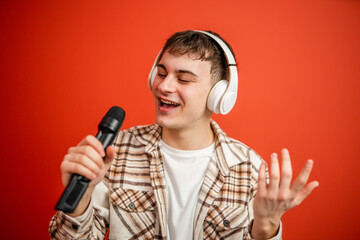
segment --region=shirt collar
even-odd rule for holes
[[[218,167],[221,173],[225,176],[229,175],[231,167],[235,165],[249,160],[247,152],[247,148],[246,148],[238,141],[234,139],[229,137],[219,126],[214,120],[211,120],[211,126],[215,135],[216,148],[215,149],[215,158]]]
[[[218,167],[223,176],[227,176],[230,172],[230,168],[235,165],[249,160],[247,152],[246,152],[248,148],[244,147],[240,142],[234,139],[229,137],[219,126],[215,121],[211,119],[211,127],[214,133],[215,137],[215,148],[214,157]],[[154,124],[146,126],[140,126],[133,128],[133,132],[138,141],[145,146],[145,152],[150,153],[156,150],[159,150],[159,145],[162,131],[162,127],[157,124]]]

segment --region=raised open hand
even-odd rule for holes
[[[265,164],[262,164],[259,171],[258,184],[258,189],[255,197],[253,206],[254,210],[254,221],[252,229],[252,237],[258,239],[266,239],[276,235],[282,215],[288,210],[300,204],[319,184],[317,181],[314,181],[307,183],[313,166],[313,160],[308,160],[295,180],[291,184],[292,176],[292,167],[289,153],[287,149],[283,149],[281,153],[282,157],[282,162],[281,175],[277,153],[272,153],[271,158],[270,179],[269,184],[266,183]]]

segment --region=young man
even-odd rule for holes
[[[76,147],[70,148],[61,165],[63,186],[68,184],[71,174],[76,173],[84,176],[92,180],[88,189],[74,213],[68,214],[57,212],[51,221],[49,229],[50,235],[55,239],[103,239],[108,229],[110,239],[276,239],[281,239],[281,216],[289,209],[301,203],[319,183],[307,182],[312,166],[312,160],[308,161],[295,181],[291,184],[292,172],[289,154],[286,148],[282,150],[282,170],[280,174],[277,154],[272,154],[270,177],[266,178],[265,163],[254,151],[238,141],[227,136],[211,118],[213,109],[209,110],[209,95],[218,81],[229,77],[229,57],[217,39],[218,35],[195,31],[177,32],[169,38],[156,61],[150,77],[150,86],[153,94],[156,112],[156,124],[136,127],[120,132],[113,147],[108,147],[105,152],[100,142],[93,136],[87,136]]]

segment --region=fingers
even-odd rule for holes
[[[270,177],[270,181],[268,189],[270,192],[277,193],[279,187],[280,177],[280,171],[278,159],[276,152],[271,155],[271,168]]]
[[[290,157],[288,150],[284,148],[282,151],[282,161],[281,178],[280,187],[280,191],[286,191],[290,187],[292,176],[292,169]]]
[[[86,155],[86,153],[82,152],[77,153],[75,152],[73,153],[72,153],[65,155],[64,160],[64,162],[72,162],[70,163],[81,165],[87,168],[96,174],[96,173],[104,167],[104,163],[100,163],[102,162],[102,158],[98,155],[90,156]]]
[[[301,203],[319,184],[316,180],[307,184],[313,165],[313,160],[308,160],[293,183],[291,184],[292,175],[293,175],[290,157],[289,153],[287,149],[283,149],[281,153],[282,162],[281,173],[277,154],[273,153],[271,156],[270,177],[270,181],[268,185],[266,185],[265,164],[261,164],[259,171],[258,182],[258,191],[256,194],[254,202],[254,216],[256,215],[258,219],[267,216],[282,216],[285,212]]]
[[[307,196],[309,196],[314,189],[319,186],[319,182],[317,181],[313,181],[309,183],[303,188],[299,191],[293,202],[293,205],[296,206],[300,204]]]
[[[266,193],[267,189],[266,184],[266,168],[265,163],[262,163],[260,166],[258,180],[258,187],[257,194],[262,196],[262,195]]]
[[[112,146],[107,147],[106,152],[106,159],[105,157],[104,162],[106,170],[108,170],[108,169],[112,163],[113,160],[115,156],[115,151],[114,146],[110,145]]]
[[[105,156],[105,151],[103,147],[101,142],[93,136],[89,135],[82,140],[76,147],[69,148],[68,152],[65,156],[61,165],[61,168],[63,184],[66,186],[71,175],[75,173],[84,176],[92,181],[95,186],[103,177],[106,171],[110,166],[115,153],[113,146],[107,148],[107,153],[108,153],[105,159],[105,164],[103,159]]]
[[[307,182],[309,177],[312,170],[313,165],[313,161],[312,160],[308,160],[305,164],[301,171],[297,177],[294,181],[291,187],[291,191],[295,193],[298,193],[304,187]]]
[[[309,183],[303,188],[304,198],[305,198],[309,195],[310,195],[313,190],[319,186],[319,182],[317,181],[313,181]]]
[[[104,148],[102,144],[95,136],[89,135],[83,139],[78,145],[79,146],[88,145],[92,146],[103,158],[105,156],[105,152]]]
[[[91,180],[95,179],[96,178],[96,174],[89,168],[88,167],[74,162],[68,161],[63,161],[63,162],[61,165],[61,170],[64,176],[63,177],[63,182],[64,186],[68,185],[66,184],[68,183],[64,181],[68,181],[70,179],[64,179],[64,177],[69,178],[69,177],[71,174],[72,173],[76,173],[85,177]]]
[[[69,156],[74,157],[74,161],[84,164],[87,160],[90,160],[94,162],[98,167],[102,168],[104,165],[103,161],[103,157],[100,155],[98,151],[94,149],[91,145],[80,145],[76,147],[69,148],[68,154],[65,156]]]

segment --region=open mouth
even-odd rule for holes
[[[166,100],[159,98],[159,102],[161,107],[168,108],[175,108],[179,106],[180,106],[180,104]]]

